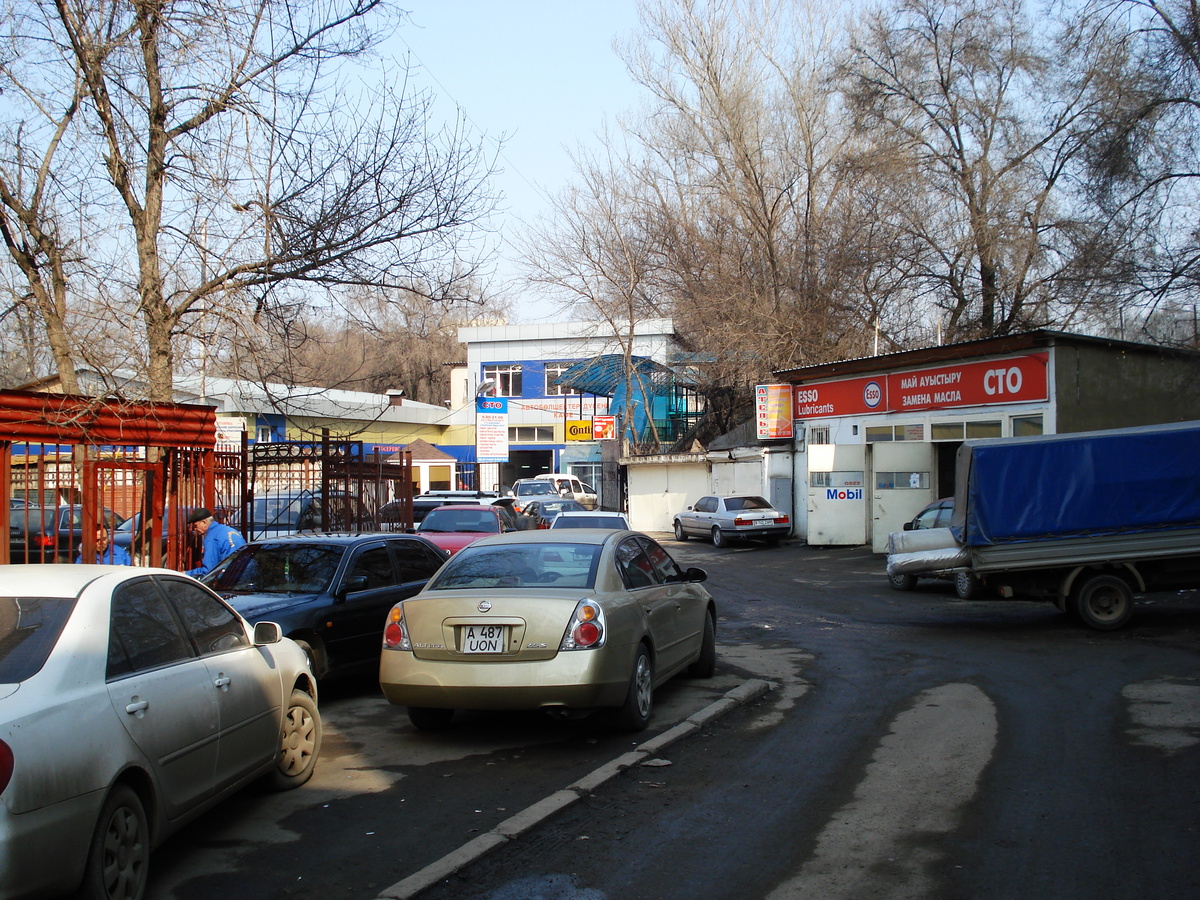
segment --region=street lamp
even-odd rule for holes
[[[478,386],[476,393],[476,397],[481,397],[490,395],[494,393],[496,387],[496,383],[495,379],[489,378],[482,381]]]

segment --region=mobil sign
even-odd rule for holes
[[[1042,401],[1048,398],[1047,377],[1048,354],[1038,353],[993,360],[958,363],[914,370],[844,380],[796,385],[794,402],[795,419],[853,415],[875,412],[899,412]]]

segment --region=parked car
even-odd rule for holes
[[[621,530],[631,530],[625,514],[613,511],[583,510],[568,510],[559,513],[550,523],[550,529],[577,528],[603,528]]]
[[[51,896],[76,890],[95,898],[141,897],[146,886],[150,849],[183,824],[252,781],[262,780],[277,790],[297,788],[310,778],[319,755],[322,735],[315,682],[304,653],[271,622],[251,627],[208,588],[179,573],[160,569],[75,565],[0,567],[0,825],[0,897]]]
[[[82,548],[84,507],[78,505],[64,506],[12,508],[10,514],[10,563],[72,563]],[[103,521],[110,530],[117,528],[125,519],[106,507],[101,513]]]
[[[597,492],[591,486],[584,483],[576,476],[562,473],[545,473],[535,476],[535,480],[542,480],[550,482],[553,486],[556,494],[572,499],[581,504],[587,509],[594,509],[598,504]]]
[[[291,533],[331,531],[375,530],[375,516],[369,505],[357,495],[334,491],[327,499],[321,490],[300,489],[287,491],[265,492],[255,496],[251,505],[249,520],[243,529],[242,510],[235,511],[230,517],[228,524],[242,531],[252,541]]]
[[[415,532],[450,554],[454,554],[469,544],[483,537],[517,530],[505,520],[504,514],[499,508],[488,505],[455,505],[438,508],[427,514]]]
[[[523,513],[525,505],[534,500],[547,499],[559,496],[553,484],[544,480],[530,479],[519,479],[513,483],[509,493],[514,499],[514,505],[516,512]]]
[[[971,572],[965,570],[949,574],[921,575],[905,572],[887,575],[892,588],[903,591],[912,590],[917,586],[919,578],[930,578],[953,581],[958,598],[966,600],[974,598],[980,591],[980,580]],[[924,507],[909,521],[902,525],[902,531],[922,531],[935,528],[948,528],[954,511],[954,497],[946,497],[931,502]]]
[[[377,666],[384,619],[393,604],[417,593],[449,555],[422,537],[403,534],[296,535],[253,542],[238,550],[202,579],[252,624],[267,619],[278,623],[285,635],[297,642],[309,657],[317,677]]]
[[[673,524],[676,540],[685,541],[691,536],[710,538],[716,547],[725,547],[733,540],[762,539],[773,545],[791,532],[789,516],[776,510],[763,497],[746,494],[725,496],[705,496],[674,517]]]
[[[714,674],[716,603],[701,583],[707,578],[702,568],[681,569],[657,541],[634,532],[593,530],[554,534],[547,531],[521,532],[481,539],[457,553],[417,596],[396,605],[388,615],[380,667],[380,686],[390,703],[406,706],[412,725],[423,730],[448,725],[456,709],[540,709],[564,717],[603,708],[613,709],[618,728],[640,731],[651,719],[654,689],[686,669],[699,678]]]
[[[562,496],[562,498],[531,501],[526,506],[524,512],[525,517],[534,521],[536,529],[549,529],[554,519],[564,512],[587,512],[586,507],[574,500]]]

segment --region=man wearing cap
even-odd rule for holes
[[[247,543],[238,531],[229,526],[216,522],[208,509],[201,507],[193,510],[188,519],[188,523],[203,539],[203,552],[201,565],[185,573],[197,578],[209,572],[236,550]]]

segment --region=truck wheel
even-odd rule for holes
[[[980,583],[977,577],[971,572],[956,572],[954,582],[957,596],[962,600],[969,600],[976,596],[979,590]]]
[[[1076,591],[1074,610],[1084,624],[1098,630],[1115,630],[1125,625],[1133,613],[1133,594],[1129,585],[1119,577],[1108,575],[1097,575],[1085,581]]]
[[[913,590],[917,583],[917,577],[910,573],[899,573],[894,575],[890,574],[888,576],[889,583],[893,589],[903,591]]]

